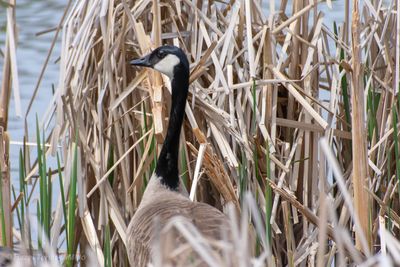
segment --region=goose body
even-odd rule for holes
[[[204,237],[220,240],[222,229],[229,229],[229,223],[226,216],[215,208],[204,203],[192,202],[182,192],[179,181],[178,162],[179,138],[184,115],[189,83],[189,64],[183,51],[179,48],[172,46],[162,46],[143,58],[131,61],[131,65],[150,67],[167,75],[171,80],[172,96],[172,102],[167,133],[157,164],[156,169],[147,186],[140,204],[129,224],[127,232],[127,249],[130,265],[139,267],[146,266],[151,259],[160,248],[157,246],[159,229],[166,225],[171,218],[179,216],[191,222]],[[175,232],[170,240],[174,246],[178,246],[185,241],[179,233]],[[186,265],[182,261],[192,261],[197,257],[196,253],[190,252],[185,259],[179,259],[181,267]],[[171,255],[170,263],[174,261]],[[171,266],[178,266],[176,263]],[[204,264],[198,266],[208,266]]]
[[[221,229],[229,227],[226,216],[218,210],[205,203],[196,203],[191,201],[183,195],[177,192],[173,192],[160,183],[159,178],[153,176],[145,192],[141,203],[130,223],[128,228],[127,243],[129,259],[131,266],[146,266],[150,260],[157,252],[157,242],[159,242],[157,234],[158,229],[166,225],[170,219],[176,216],[180,216],[192,223],[203,236],[218,240],[222,238],[221,233]],[[174,240],[171,241],[173,245],[178,246],[185,241],[179,234],[175,233]],[[198,256],[192,252],[191,255],[186,257],[186,260]],[[169,261],[174,261],[174,259],[169,259]],[[181,266],[184,266],[180,261]]]

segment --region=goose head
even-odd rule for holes
[[[186,56],[184,52],[179,48],[175,46],[165,45],[158,48],[154,50],[149,54],[141,58],[130,61],[130,64],[136,66],[148,67],[158,71],[168,76],[172,80],[176,75],[187,74],[189,73],[189,64]]]

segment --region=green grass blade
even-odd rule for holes
[[[181,171],[181,178],[183,182],[183,183],[188,190],[189,188],[189,183],[188,172],[186,156],[186,152],[184,148],[182,148],[181,151]]]
[[[75,219],[76,221],[75,214],[76,205],[77,183],[77,163],[78,149],[77,145],[78,139],[78,133],[76,133],[76,138],[74,146],[74,153],[72,170],[71,175],[71,180],[69,196],[68,217],[68,222],[67,226],[68,230],[68,238],[67,259],[67,266],[72,267],[75,253],[74,252],[74,246],[75,224]]]
[[[50,201],[51,201],[49,193],[50,193],[49,188],[51,185],[50,178],[47,174],[46,154],[44,131],[42,135],[42,141],[40,138],[40,132],[38,120],[38,116],[36,114],[36,124],[37,146],[37,152],[39,176],[40,190],[40,222],[43,229],[45,235],[47,240],[50,236],[50,221],[51,205]]]
[[[42,175],[44,175],[40,178],[43,179],[44,198],[44,202],[42,204],[43,220],[44,220],[43,224],[43,228],[44,232],[46,235],[46,239],[50,239],[50,212],[52,211],[49,211],[50,207],[49,190],[49,183],[50,185],[49,179],[50,179],[48,174],[47,173],[46,155],[45,140],[45,136],[43,131],[42,136]]]
[[[52,182],[51,184],[52,177],[51,179],[52,175],[51,176],[52,171],[50,167],[48,171],[47,192],[47,211],[46,209],[47,217],[47,237],[50,238],[51,220],[52,201]]]
[[[152,142],[149,151],[149,155],[151,152],[154,156],[151,164],[150,165],[150,176],[154,172],[157,164],[157,153],[155,151],[157,147],[156,138],[155,140],[155,135],[153,134],[151,142]]]
[[[104,266],[107,267],[112,267],[112,261],[111,248],[110,233],[110,229],[109,224],[106,225],[105,234],[104,252]]]
[[[112,145],[111,144],[108,157],[107,162],[107,171],[112,168],[112,167],[114,164],[114,150]],[[114,171],[113,171],[108,175],[108,179],[111,186],[113,185],[114,179]]]
[[[393,121],[393,131],[394,129],[393,136],[394,142],[395,160],[396,172],[395,174],[398,181],[400,181],[400,164],[399,149],[398,144],[399,146],[398,137],[398,128],[397,130],[398,117],[396,109],[396,108],[395,104],[392,108],[392,112],[393,116],[392,115]],[[400,194],[400,187],[398,187],[398,190]]]
[[[67,216],[67,212],[65,195],[63,179],[61,169],[61,165],[59,155],[57,152],[57,164],[59,181],[61,196],[62,201],[63,205],[62,206],[64,219],[64,223],[65,227],[66,235],[68,237]],[[67,248],[69,247],[69,242],[68,238],[66,238]]]
[[[19,188],[20,194],[23,194],[23,196],[20,203],[20,209],[19,207],[21,219],[20,220],[20,224],[21,236],[23,240],[25,231],[24,232],[25,212],[26,197],[25,199],[26,193],[26,184],[24,179],[25,177],[25,168],[24,159],[21,148],[20,150],[19,157]]]
[[[42,248],[42,237],[40,233],[42,231],[37,231],[38,247],[40,251]],[[36,205],[37,211],[37,215],[38,219],[41,218],[41,214],[40,205],[39,201],[35,202],[37,203],[37,207]]]
[[[247,167],[247,163],[248,161],[245,153],[242,149],[241,154],[241,162],[239,165],[239,199],[241,204],[243,203],[244,195],[247,189],[247,181],[248,181],[246,173]]]
[[[41,142],[40,137],[40,133],[38,119],[37,114],[36,117],[36,127],[37,147],[37,157],[38,161],[39,181],[39,189],[40,199],[39,203],[40,217],[38,212],[38,217],[41,225],[43,226],[44,222],[44,219],[43,214],[44,216],[43,208],[45,201],[45,192],[44,181],[43,177],[44,177],[43,171],[42,156]]]
[[[1,228],[2,238],[1,243],[2,241],[2,246],[6,246],[7,245],[6,230],[5,222],[3,197],[3,183],[2,170],[0,165],[0,203],[1,221]]]
[[[345,119],[349,126],[350,124],[351,126],[350,103],[348,91],[348,84],[346,75],[344,75],[341,80],[341,85],[343,101],[345,113]],[[345,59],[345,56],[344,49],[341,48],[340,51],[340,61]],[[338,32],[336,22],[334,22],[333,29],[334,29],[334,33],[337,37],[338,36]],[[339,65],[339,71],[342,72],[343,68]]]

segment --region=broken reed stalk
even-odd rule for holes
[[[351,74],[352,80],[352,93],[351,97],[352,111],[352,141],[353,163],[353,168],[352,179],[353,183],[355,212],[358,217],[361,224],[362,233],[356,231],[356,247],[368,255],[372,249],[371,226],[370,217],[372,210],[370,198],[367,190],[369,186],[367,147],[367,137],[365,125],[365,116],[364,92],[363,73],[360,42],[360,21],[358,4],[358,0],[353,2],[352,26],[351,24],[352,34],[352,70]]]

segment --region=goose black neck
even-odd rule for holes
[[[162,180],[160,182],[172,190],[177,190],[179,186],[179,173],[178,168],[179,146],[180,134],[184,117],[186,101],[188,92],[189,80],[189,72],[183,68],[176,68],[172,82],[171,80],[172,96],[171,107],[167,132],[158,160],[156,170],[156,175]]]

